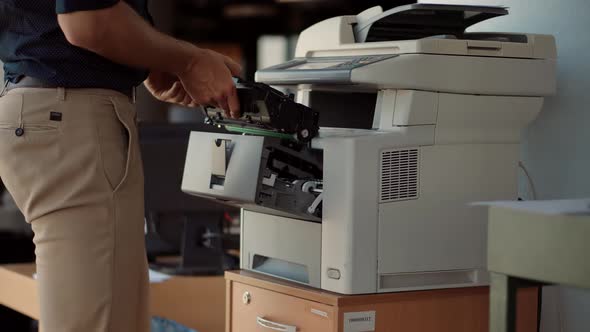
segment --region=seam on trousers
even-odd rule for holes
[[[111,191],[111,196],[110,194],[113,217],[112,216],[113,226],[113,246],[111,266],[111,287],[109,315],[107,332],[119,332],[113,330],[114,290],[116,276],[118,271],[115,263],[117,259],[118,246],[117,239],[118,230],[117,229],[120,221],[118,217],[119,205],[117,197],[120,193],[119,191],[125,186],[128,181],[131,166],[133,162],[134,156],[132,148],[134,142],[133,137],[133,132],[127,123],[123,120],[124,116],[118,113],[121,111],[113,97],[111,98],[118,121],[125,127],[128,133],[127,153],[124,177],[115,189]],[[130,332],[136,332],[134,331],[127,331]]]
[[[119,218],[119,211],[121,208],[121,204],[117,198],[125,188],[128,183],[131,176],[132,166],[137,158],[137,154],[134,148],[137,137],[133,136],[136,131],[127,122],[126,109],[119,107],[118,101],[111,97],[115,112],[119,122],[123,125],[128,133],[127,152],[124,177],[115,189],[111,191],[110,196],[113,216],[112,217],[113,224],[112,228],[113,232],[113,246],[111,266],[111,286],[109,316],[107,332],[121,332],[113,330],[113,315],[115,303],[113,299],[115,298],[115,282],[119,267],[115,264],[117,260],[117,254],[119,250],[117,240],[118,228],[121,221]],[[138,320],[137,318],[134,323],[135,327],[135,331],[124,331],[127,332],[137,332]],[[140,300],[137,293],[135,294],[138,305]],[[140,312],[138,307],[138,314]]]
[[[111,287],[109,309],[109,314],[107,332],[113,332],[113,316],[114,304],[113,304],[115,280],[116,268],[115,263],[116,265],[117,245],[116,241],[117,231],[117,208],[115,196],[116,196],[116,190],[111,190],[110,198],[111,202],[112,222],[112,230],[113,234],[112,245],[113,246],[111,260]],[[114,109],[115,113],[117,113],[116,106],[111,99]],[[111,186],[108,187],[111,188]]]
[[[21,108],[19,114],[19,119],[18,124],[19,122],[19,128],[24,128],[24,121],[23,117],[24,109],[24,96],[22,95],[20,96],[21,100]]]
[[[3,87],[0,93],[0,97],[4,96],[6,92],[7,88],[9,84],[9,82],[10,81],[6,80],[3,85]]]
[[[116,239],[117,231],[116,227],[117,223],[117,208],[115,202],[115,195],[104,174],[103,158],[100,145],[100,136],[98,132],[98,128],[95,123],[94,130],[94,134],[98,147],[99,162],[100,172],[103,176],[106,182],[106,185],[110,191],[109,201],[108,203],[109,207],[110,221],[112,222],[111,231],[111,244],[110,275],[110,288],[108,304],[107,331],[104,332],[113,332],[113,318],[114,296],[115,275],[116,271],[115,269],[116,255]]]
[[[116,203],[116,193],[112,192],[110,198],[110,202],[112,214],[112,244],[111,267],[111,284],[109,298],[110,296],[109,306],[108,323],[107,332],[113,332],[113,315],[114,305],[115,277],[117,272],[115,263],[117,254],[117,228],[118,220],[117,215],[118,207]]]

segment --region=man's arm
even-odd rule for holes
[[[58,22],[68,41],[74,45],[89,50],[115,62],[134,67],[169,73],[178,77],[179,81],[195,103],[205,105],[214,105],[229,111],[234,115],[239,114],[239,103],[232,76],[239,76],[241,70],[240,66],[227,57],[212,51],[199,48],[192,44],[175,39],[159,32],[153,28],[130,7],[125,2],[121,1],[113,6],[105,9],[81,11],[58,15]]]

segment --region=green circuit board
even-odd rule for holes
[[[296,140],[295,135],[288,134],[276,132],[275,131],[256,128],[252,128],[232,125],[224,125],[225,129],[231,132],[261,136],[281,138],[282,139]]]

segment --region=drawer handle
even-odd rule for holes
[[[295,326],[291,326],[278,323],[267,320],[261,317],[257,317],[257,324],[262,327],[276,331],[287,332],[297,332],[297,328]]]

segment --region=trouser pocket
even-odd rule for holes
[[[0,113],[0,131],[13,133],[17,136],[23,136],[29,132],[33,133],[56,132],[59,128],[58,122],[52,121],[50,116],[55,107],[51,102],[44,105],[35,105],[36,107],[23,108],[24,104],[23,95],[17,94],[9,94],[1,97],[0,107],[2,110]]]
[[[133,147],[136,139],[136,128],[133,120],[135,111],[131,105],[120,104],[115,98],[111,99],[113,108],[111,115],[103,118],[98,125],[98,130],[101,160],[105,177],[113,192],[118,191],[126,182],[130,172],[130,166],[134,157],[134,151]]]

